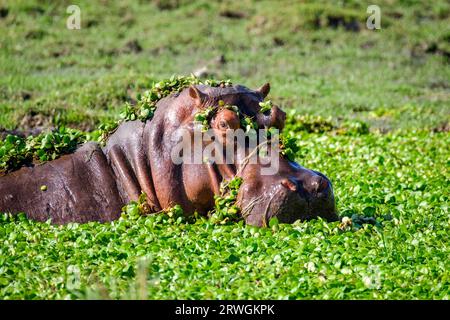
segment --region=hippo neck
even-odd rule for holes
[[[116,131],[109,138],[103,150],[113,170],[119,192],[124,203],[131,201],[137,201],[141,193],[145,193],[152,211],[159,211],[161,208],[155,192],[148,155],[149,145],[145,133],[147,124],[137,120],[135,121],[129,121],[122,123]]]

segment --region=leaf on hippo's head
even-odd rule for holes
[[[272,104],[271,100],[267,100],[267,101],[260,102],[259,105],[261,107],[260,110],[261,113],[265,113],[271,110],[273,105]]]

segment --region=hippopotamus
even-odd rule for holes
[[[200,214],[205,215],[213,209],[215,196],[220,194],[220,183],[239,175],[243,182],[239,189],[236,202],[246,223],[255,226],[266,226],[273,216],[283,223],[320,217],[332,222],[337,219],[332,184],[324,174],[304,167],[279,154],[279,171],[274,175],[261,175],[261,164],[255,163],[250,164],[238,159],[233,164],[218,164],[209,162],[195,163],[174,163],[170,156],[176,143],[171,137],[179,130],[193,131],[194,116],[203,109],[221,104],[236,106],[240,113],[254,120],[259,127],[272,127],[283,130],[286,114],[277,106],[272,106],[270,111],[261,112],[260,102],[264,101],[270,90],[268,83],[255,90],[239,85],[214,87],[206,85],[193,85],[158,101],[153,119],[145,121],[138,120],[122,122],[103,145],[90,141],[79,146],[75,152],[62,156],[55,160],[23,168],[0,177],[0,212],[16,213],[23,212],[31,219],[39,221],[50,221],[55,224],[64,224],[72,222],[83,223],[93,221],[108,222],[119,218],[123,206],[132,201],[137,201],[143,192],[151,213],[156,213],[178,204],[182,207],[185,215]],[[241,124],[237,113],[224,109],[217,112],[210,121],[210,127],[219,132],[239,128]]]

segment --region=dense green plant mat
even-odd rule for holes
[[[0,296],[5,299],[20,298],[178,298],[276,298],[303,298],[352,299],[359,298],[424,299],[429,298],[448,299],[450,291],[449,232],[449,150],[450,138],[447,133],[422,132],[372,133],[359,136],[299,133],[301,148],[298,154],[301,163],[326,173],[334,183],[338,207],[342,216],[350,217],[343,222],[329,223],[319,220],[288,225],[272,223],[269,228],[255,228],[238,223],[221,226],[201,219],[194,223],[186,223],[177,218],[178,212],[174,210],[171,218],[167,215],[140,217],[131,207],[121,219],[113,223],[57,226],[29,221],[23,217],[11,218],[4,216],[0,223]]]

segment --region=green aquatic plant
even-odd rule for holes
[[[34,162],[43,162],[56,159],[61,155],[73,152],[78,145],[86,141],[86,135],[81,131],[64,127],[61,127],[53,131],[42,133],[36,136],[31,136],[24,138],[12,135],[8,135],[5,139],[0,141],[0,173],[6,173],[17,169],[24,165],[28,165]]]
[[[145,121],[153,118],[154,113],[156,110],[156,105],[158,101],[174,93],[176,93],[192,85],[204,84],[215,87],[224,86],[224,87],[233,85],[230,80],[216,80],[212,79],[202,80],[192,75],[190,76],[173,76],[168,79],[153,83],[150,88],[137,96],[138,103],[134,106],[127,104],[121,114],[121,118],[126,121],[132,121],[138,119]]]
[[[225,180],[221,183],[220,190],[220,195],[216,195],[214,198],[215,204],[214,209],[210,212],[209,217],[210,221],[215,224],[221,224],[221,225],[233,222],[235,222],[241,218],[239,214],[240,210],[236,203],[238,193],[241,185],[243,181],[241,177],[236,176],[230,180]]]

